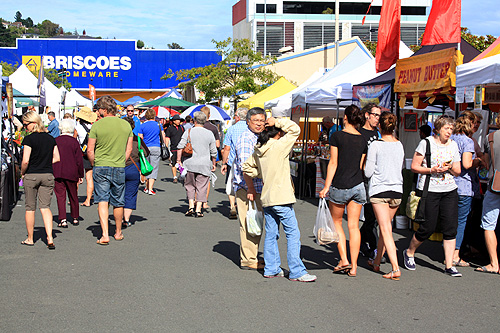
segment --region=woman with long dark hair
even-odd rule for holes
[[[364,121],[364,116],[358,106],[352,105],[346,108],[344,112],[344,129],[333,133],[330,139],[330,153],[331,157],[328,165],[325,186],[319,193],[320,198],[328,197],[330,210],[335,227],[339,235],[338,250],[341,258],[339,264],[334,268],[333,273],[348,272],[349,277],[355,277],[357,272],[357,263],[360,247],[359,219],[362,206],[366,201],[366,192],[363,181],[362,169],[366,155],[367,149],[366,141],[357,130]],[[351,265],[347,256],[346,238],[342,225],[343,212],[347,206],[347,220],[350,240],[349,245]]]
[[[300,256],[300,233],[293,206],[296,200],[290,177],[289,154],[300,133],[300,127],[291,120],[283,119],[277,119],[270,117],[266,123],[266,129],[260,133],[253,155],[242,165],[243,172],[248,176],[253,178],[260,177],[263,181],[261,199],[265,217],[265,229],[264,258],[265,264],[264,277],[268,278],[285,276],[280,266],[281,261],[278,249],[279,225],[282,224],[287,240],[287,259],[290,272],[289,279],[293,281],[312,282],[316,280],[316,276],[308,274]]]

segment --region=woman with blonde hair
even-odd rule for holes
[[[368,262],[375,272],[380,271],[380,265],[384,250],[386,250],[393,269],[382,277],[394,280],[399,280],[401,274],[398,263],[395,243],[392,234],[392,220],[399,207],[402,199],[403,187],[402,167],[404,160],[404,149],[402,144],[393,135],[397,121],[397,117],[393,114],[389,112],[382,112],[379,123],[381,135],[381,139],[377,141],[372,142],[368,150],[365,171],[366,178],[370,178],[369,183],[369,194],[373,209],[380,228],[380,236],[378,242],[377,254],[374,260]]]
[[[53,163],[59,162],[60,158],[55,139],[46,132],[41,117],[34,111],[30,111],[22,116],[23,125],[30,134],[24,138],[22,145],[24,146],[21,167],[21,173],[24,179],[25,201],[26,210],[25,217],[26,225],[28,236],[21,244],[29,246],[34,246],[34,241],[33,236],[34,232],[35,214],[36,206],[38,201],[41,214],[43,219],[47,237],[47,245],[50,250],[55,249],[52,233],[52,213],[50,209],[51,199],[54,187]]]

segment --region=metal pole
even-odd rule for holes
[[[267,0],[265,0],[264,3],[264,58],[267,54]]]
[[[339,0],[336,0],[335,7],[335,67],[339,62]]]
[[[299,200],[303,198],[304,185],[305,169],[307,159],[306,158],[307,151],[306,140],[308,134],[307,132],[307,128],[309,112],[309,106],[306,102],[306,107],[304,123],[304,127],[302,143],[303,144],[302,149],[302,153],[300,162],[299,167],[300,165],[299,182],[299,190],[298,194]],[[299,117],[299,121],[298,121],[300,124],[300,114]]]

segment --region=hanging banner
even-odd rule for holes
[[[456,86],[456,66],[463,64],[463,57],[462,53],[454,48],[453,48],[438,51],[403,59],[397,60],[396,70],[394,92],[412,92],[425,91]]]
[[[92,101],[93,104],[96,99],[96,91],[94,86],[90,84],[89,85],[89,99],[93,100]]]
[[[391,105],[391,84],[387,84],[383,85],[359,86],[353,86],[353,103],[361,107],[361,108],[370,103],[374,103],[385,109],[390,109]]]
[[[6,84],[7,102],[8,118],[11,118],[13,113],[13,88],[12,83],[8,83]]]
[[[491,87],[486,87],[484,91],[484,103],[491,104],[499,104],[500,102],[500,86],[495,86]]]

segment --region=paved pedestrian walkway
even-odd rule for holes
[[[472,268],[462,268],[463,278],[452,278],[443,274],[441,244],[426,241],[417,257],[417,270],[412,272],[402,269],[402,281],[389,281],[369,270],[365,259],[361,257],[357,278],[331,274],[339,258],[335,246],[317,246],[312,235],[316,211],[315,202],[299,201],[295,206],[302,236],[302,256],[309,272],[318,276],[316,283],[291,282],[283,278],[266,279],[258,272],[240,270],[238,266],[239,252],[239,221],[228,219],[228,200],[224,192],[223,176],[218,172],[219,179],[209,198],[210,212],[202,218],[183,217],[187,207],[184,188],[171,182],[170,168],[161,163],[156,196],[139,193],[138,209],[135,213],[136,225],[124,230],[125,239],[119,242],[111,239],[109,246],[98,246],[96,240],[100,234],[96,205],[81,208],[81,226],[59,229],[54,222],[55,251],[47,250],[41,215],[37,211],[35,229],[35,247],[29,247],[19,244],[25,237],[24,200],[16,207],[11,222],[0,222],[0,332],[32,331],[111,332],[247,332],[362,331],[410,332],[423,331],[497,331],[500,288],[500,276],[476,273]],[[408,243],[409,230],[395,233],[399,256]],[[286,240],[284,236],[279,240],[283,265],[286,269]],[[382,271],[390,271],[390,264],[382,265]],[[84,189],[82,185],[79,194],[83,201]],[[56,212],[56,202],[53,198],[52,211]]]

